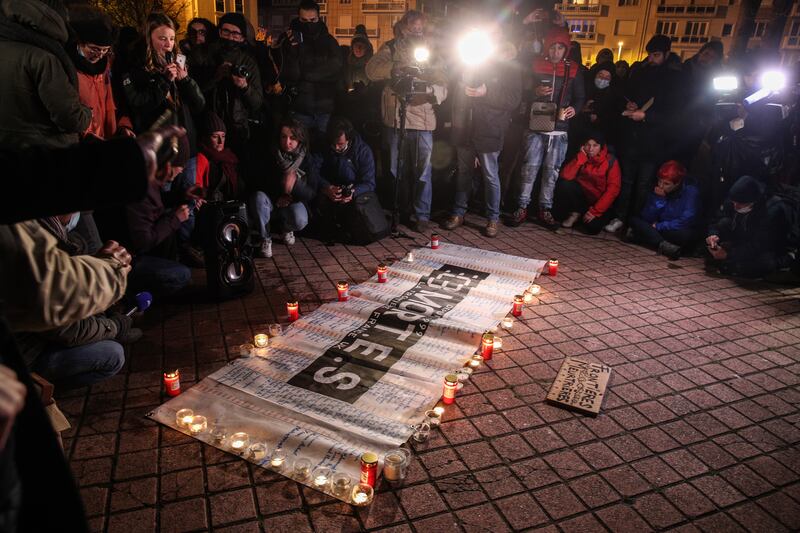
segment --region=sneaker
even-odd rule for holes
[[[516,211],[515,210],[507,220],[507,225],[514,227],[519,226],[527,220],[528,213],[526,208],[519,207]]]
[[[679,259],[681,250],[680,246],[674,244],[664,240],[659,245],[658,249],[658,253],[665,256],[671,260],[675,260]]]
[[[538,217],[540,222],[547,226],[553,227],[558,225],[557,221],[553,218],[551,211],[548,209],[542,208],[539,210]]]
[[[623,221],[617,218],[615,218],[604,227],[605,232],[614,233],[621,229],[624,225]]]
[[[263,258],[270,258],[273,256],[272,251],[272,239],[266,239],[261,242],[259,249],[256,252],[256,257]]]
[[[414,226],[414,230],[419,233],[423,234],[427,234],[430,228],[430,220],[417,220]]]
[[[572,228],[577,221],[580,217],[580,213],[576,212],[572,212],[563,222],[562,220],[561,226],[565,228]]]
[[[498,221],[489,221],[486,226],[484,230],[484,235],[491,238],[495,237],[498,233]]]
[[[465,222],[463,216],[456,215],[452,215],[442,224],[442,228],[446,230],[453,230],[460,226]]]
[[[291,246],[295,244],[296,240],[293,232],[288,232],[283,235],[283,239],[285,243],[287,246]]]

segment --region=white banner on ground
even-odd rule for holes
[[[251,442],[262,442],[268,447],[266,454],[241,453],[243,458],[315,488],[313,480],[295,475],[293,465],[298,458],[308,458],[313,465],[347,473],[355,485],[360,477],[360,455],[368,450],[381,455],[409,440],[412,428],[441,397],[444,375],[464,365],[478,347],[482,333],[495,326],[511,309],[513,296],[524,292],[543,269],[546,262],[450,244],[442,244],[439,249],[415,249],[413,262],[400,261],[390,266],[388,282],[378,284],[376,277],[351,288],[349,301],[327,303],[292,324],[281,337],[270,338],[265,356],[235,360],[149,414],[154,420],[188,434],[190,430],[175,423],[177,410],[187,408],[207,418],[209,430],[194,436],[199,440],[233,454],[230,436],[238,431],[248,433]],[[281,468],[272,468],[271,455],[278,446],[289,456]],[[227,439],[215,439],[213,429],[224,428]],[[329,488],[323,491],[335,496]]]

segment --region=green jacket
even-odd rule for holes
[[[0,146],[13,149],[34,146],[64,147],[77,142],[80,134],[88,128],[91,118],[91,110],[80,103],[77,86],[72,83],[63,63],[47,46],[63,45],[67,40],[68,33],[65,20],[54,10],[38,0],[0,0],[0,70]]]

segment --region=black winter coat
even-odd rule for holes
[[[487,94],[482,97],[468,97],[465,93],[465,85],[463,81],[458,81],[453,92],[453,120],[452,141],[456,146],[472,148],[480,153],[498,152],[502,149],[505,133],[511,121],[512,114],[519,108],[522,94],[522,81],[519,70],[512,64],[503,62],[486,68],[487,78],[479,80],[487,86]],[[482,84],[470,81],[470,86],[478,86]]]
[[[779,197],[774,196],[756,202],[752,211],[745,214],[737,213],[728,199],[723,206],[722,215],[710,226],[709,235],[718,235],[721,243],[728,253],[727,261],[732,264],[751,261],[766,254],[776,256],[785,251],[788,226],[787,207]]]

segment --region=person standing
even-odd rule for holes
[[[541,166],[543,171],[539,200],[539,221],[548,226],[555,226],[556,222],[551,213],[555,185],[567,151],[569,120],[576,115],[576,109],[582,109],[585,96],[584,82],[578,65],[568,60],[570,41],[569,33],[565,27],[552,27],[545,38],[546,55],[535,60],[533,66],[534,108],[536,103],[555,104],[555,112],[547,108],[547,114],[537,118],[534,114],[524,140],[524,158],[521,171],[521,189],[517,208],[510,218],[509,225],[518,226],[528,218],[528,207],[536,180]],[[543,117],[552,120],[550,125],[542,126],[542,121],[535,119]]]
[[[481,74],[473,79],[472,73],[466,72],[457,85],[453,103],[453,142],[456,146],[458,166],[455,197],[451,215],[441,226],[447,230],[452,230],[463,224],[473,183],[475,161],[479,164],[484,183],[487,224],[484,229],[484,236],[495,237],[498,232],[498,224],[500,212],[501,188],[499,172],[499,159],[506,131],[510,123],[512,114],[520,105],[522,89],[522,80],[519,72],[513,63],[516,51],[512,43],[501,43],[497,57],[488,64],[481,67]]]

